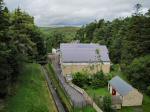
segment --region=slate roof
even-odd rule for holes
[[[60,49],[62,57],[62,61],[66,63],[83,63],[96,62],[100,62],[100,60],[104,62],[108,62],[110,61],[108,53],[108,50],[106,46],[105,45],[93,44],[89,44],[73,43],[64,43],[66,44],[61,44],[60,47]],[[98,49],[99,53],[98,55],[96,51],[97,51]],[[99,56],[100,58],[100,59],[98,58]]]
[[[109,83],[120,95],[124,96],[128,94],[128,93],[134,89],[133,87],[123,80],[118,76],[116,76],[110,80]]]

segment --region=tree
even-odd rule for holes
[[[129,80],[133,85],[134,86],[139,89],[144,90],[142,91],[147,91],[148,88],[150,84],[149,78],[150,80],[150,73],[149,75],[150,70],[150,66],[149,68],[150,62],[150,55],[148,55],[146,56],[134,59],[132,63],[131,64],[127,66],[126,73],[128,74],[127,77]]]
[[[75,38],[76,40],[80,40],[80,42],[84,42],[85,38],[85,34],[84,29],[85,31],[84,26],[82,26],[76,33]]]
[[[85,27],[85,33],[87,40],[85,41],[90,42],[93,40],[93,34],[96,28],[96,22],[93,22],[89,24]]]
[[[150,8],[147,13],[145,15],[148,17],[150,17]]]
[[[22,54],[26,54],[26,56],[32,60],[33,59],[35,59],[39,61],[40,60],[45,60],[46,56],[45,57],[46,53],[46,46],[44,41],[43,36],[42,34],[34,24],[34,18],[27,14],[28,13],[22,12],[19,8],[17,9],[16,9],[12,17],[12,25],[11,30],[12,28],[15,39],[19,41],[17,44],[18,48],[17,46],[19,52],[22,52]]]
[[[4,98],[7,94],[11,94],[11,87],[16,81],[20,72],[23,67],[23,64],[26,62],[31,62],[36,59],[37,60],[42,60],[46,58],[46,49],[44,41],[41,34],[38,29],[34,24],[34,18],[27,14],[28,13],[22,12],[20,8],[16,9],[13,13],[10,13],[8,9],[5,6],[3,2],[3,0],[0,0],[0,98]]]
[[[49,38],[51,42],[53,48],[57,48],[61,45],[59,44],[64,42],[63,38],[64,40],[64,35],[58,32],[54,32],[50,38]]]
[[[8,57],[9,57],[11,50],[7,45],[9,39],[7,37],[7,30],[9,30],[9,14],[8,10],[4,5],[3,0],[0,0],[0,98],[4,97],[8,91],[8,87],[10,79],[10,76],[13,71],[13,69],[12,69],[10,64],[9,63]]]
[[[148,54],[150,51],[149,52],[150,44],[149,38],[150,34],[150,26],[149,19],[147,17],[143,16],[132,16],[128,22],[127,29],[128,29],[125,34],[125,36],[122,41],[123,44],[121,45],[123,46],[122,49],[121,57],[122,63],[126,64],[126,65],[130,63],[131,63],[134,58]]]
[[[46,47],[47,53],[51,53],[52,51],[52,43],[51,38],[53,37],[50,37],[46,39]]]
[[[138,3],[134,6],[135,8],[135,13],[133,14],[137,15],[140,15],[141,13],[140,12],[142,5]]]

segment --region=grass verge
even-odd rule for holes
[[[78,108],[74,109],[74,111],[72,112],[95,112],[97,111],[90,106],[85,106],[85,107],[81,109],[82,108],[76,109]]]
[[[40,65],[36,64],[26,64],[22,72],[19,76],[19,80],[17,85],[17,89],[15,94],[13,97],[9,97],[7,100],[6,112],[57,112],[57,110],[54,102],[50,92],[49,93],[48,88],[45,80],[40,68]]]

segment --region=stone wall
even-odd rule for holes
[[[101,70],[102,67],[102,71],[105,73],[109,73],[110,71],[110,64],[103,64],[101,67],[101,64],[93,63],[95,64],[81,64],[83,63],[79,64],[81,63],[77,64],[64,64],[63,62],[62,67],[63,74],[67,75],[65,74],[72,74],[78,72],[85,71],[89,73],[93,73],[92,74],[97,72]]]
[[[135,89],[133,91],[129,92],[130,93],[125,96],[123,96],[123,99],[122,106],[138,106],[142,105],[143,97],[144,96],[140,93]]]

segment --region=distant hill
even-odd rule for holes
[[[69,39],[69,40],[74,38],[77,30],[79,30],[80,27],[40,27],[40,29],[44,34],[48,36],[53,34],[54,32],[58,32],[64,34],[65,36],[65,38]]]

